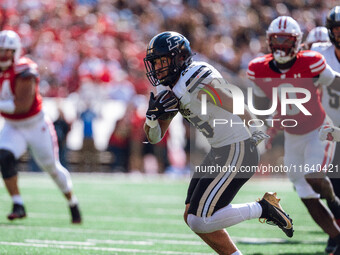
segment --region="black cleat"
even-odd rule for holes
[[[333,239],[329,237],[328,240],[327,245],[325,249],[325,252],[328,254],[333,253],[337,247],[337,243],[336,240]]]
[[[79,205],[73,205],[75,206],[70,206],[70,210],[72,218],[72,223],[75,224],[80,224],[82,221],[80,213],[78,206]]]
[[[288,237],[292,237],[294,232],[293,228],[292,219],[285,213],[279,202],[281,200],[276,197],[276,193],[268,192],[266,192],[262,199],[259,202],[262,207],[263,211],[261,216],[264,220],[263,222],[259,221],[262,223],[266,222],[267,223],[271,225],[277,225]]]
[[[340,246],[338,246],[334,249],[333,253],[329,254],[332,255],[340,255]]]
[[[6,217],[10,220],[18,219],[26,217],[26,214],[24,206],[19,204],[13,204],[13,208],[11,213]]]

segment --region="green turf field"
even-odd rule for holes
[[[11,207],[10,200],[1,182],[0,197],[0,255],[11,254],[15,255],[28,254],[38,255],[57,254],[67,255],[92,254],[215,254],[202,241],[191,232],[182,219],[186,190],[188,183],[187,179],[176,180],[167,176],[146,178],[141,176],[128,176],[104,174],[73,174],[74,186],[83,212],[84,224],[76,226],[69,224],[69,213],[65,201],[56,186],[46,174],[25,174],[20,174],[20,184],[28,215],[26,219],[9,222],[6,217]],[[312,255],[323,254],[327,237],[313,222],[288,181],[284,179],[270,179],[266,180],[254,178],[246,184],[236,197],[233,203],[251,202],[263,195],[264,191],[277,191],[278,197],[282,198],[282,206],[290,214],[294,221],[295,233],[292,239],[286,238],[283,232],[276,227],[260,223],[256,220],[251,220],[230,228],[229,232],[243,254],[257,254],[290,255],[297,254]]]

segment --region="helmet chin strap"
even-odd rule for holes
[[[0,68],[4,69],[10,67],[8,66],[12,65],[12,60],[9,60],[5,61],[0,61]]]
[[[280,50],[275,50],[273,54],[273,56],[276,62],[281,63],[279,64],[284,64],[288,62],[293,59],[293,57],[288,55],[288,57],[285,52]]]

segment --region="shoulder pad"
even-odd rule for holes
[[[183,76],[182,78],[185,83],[187,89],[190,93],[205,79],[212,73],[212,71],[208,65],[204,65],[204,62],[203,64],[193,65],[194,66],[189,66],[187,70],[182,74]]]
[[[328,42],[319,42],[317,43],[313,43],[311,49],[311,50],[319,52],[322,52],[326,50],[327,49],[332,46],[332,43]]]
[[[326,67],[326,62],[323,56],[319,52],[313,51],[305,51],[301,53],[303,57],[307,57],[306,60],[306,66],[307,64],[309,68],[311,72],[311,73],[316,74],[316,75],[323,71]]]
[[[255,80],[256,66],[261,63],[265,62],[266,58],[266,56],[260,56],[262,57],[258,57],[254,59],[248,64],[248,68],[246,74],[247,74],[247,78],[251,80]]]
[[[252,60],[249,65],[259,63],[264,62],[266,58],[266,56],[260,56],[262,57],[258,57]]]
[[[14,69],[15,74],[28,73],[28,72],[34,74],[38,74],[37,68],[37,64],[31,60],[27,58],[23,57],[19,59],[18,63],[15,64]]]

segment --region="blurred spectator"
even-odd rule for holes
[[[71,124],[66,121],[63,111],[59,108],[58,109],[58,113],[59,115],[57,119],[53,122],[56,132],[58,141],[59,149],[59,158],[61,163],[64,167],[68,167],[67,156],[67,149],[68,151],[66,144],[67,136],[69,132],[71,129]]]
[[[98,171],[97,167],[99,162],[98,159],[98,152],[95,146],[93,134],[93,122],[96,117],[97,117],[96,113],[92,110],[89,104],[87,104],[85,109],[80,115],[80,119],[82,120],[83,124],[83,145],[81,151],[82,158],[81,163],[81,171]]]
[[[264,0],[238,1],[234,0],[198,1],[185,0],[175,1],[148,1],[144,0],[132,1],[85,0],[79,1],[12,1],[6,0],[1,2],[0,9],[0,29],[7,29],[11,28],[19,33],[23,39],[23,46],[33,59],[37,61],[40,68],[42,91],[46,96],[60,96],[64,97],[80,88],[85,80],[100,86],[112,86],[123,81],[119,78],[121,73],[127,73],[127,78],[133,85],[137,93],[148,94],[145,81],[143,60],[145,45],[154,34],[166,30],[175,30],[181,33],[191,41],[193,50],[222,65],[233,78],[242,73],[250,59],[267,51],[264,43],[266,29],[272,19],[280,15],[290,15],[299,22],[305,35],[313,28],[323,24],[328,11],[332,7],[332,1],[291,1],[280,3],[274,0]]]
[[[128,108],[122,118],[117,121],[114,129],[110,137],[107,150],[112,153],[112,166],[111,164],[112,171],[128,172],[129,156],[129,152],[130,148],[129,148],[131,132],[131,114],[129,108]]]

